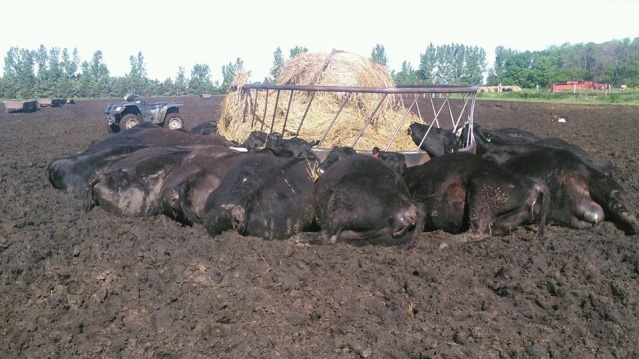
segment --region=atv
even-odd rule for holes
[[[172,129],[180,129],[184,128],[184,122],[179,113],[179,107],[183,105],[182,103],[170,102],[165,102],[149,103],[140,99],[138,95],[132,94],[126,94],[122,102],[108,104],[105,111],[108,121],[108,129],[110,133],[116,133],[122,130],[129,129],[143,122],[148,122],[157,124]]]

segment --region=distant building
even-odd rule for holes
[[[594,83],[591,81],[567,81],[565,82],[553,83],[551,90],[553,92],[560,92],[571,91],[575,92],[578,90],[606,90],[606,84]]]

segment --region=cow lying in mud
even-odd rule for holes
[[[501,167],[511,172],[537,179],[543,182],[550,189],[551,203],[549,214],[549,221],[561,225],[577,229],[589,228],[606,219],[611,221],[628,235],[639,233],[639,225],[634,211],[629,207],[625,192],[621,186],[609,176],[590,166],[577,155],[570,150],[545,147],[518,154],[513,156],[502,163]]]
[[[312,173],[317,166],[317,159],[311,149],[317,142],[309,142],[299,139],[278,139],[273,139],[264,147],[258,146],[247,152],[238,152],[234,150],[225,150],[202,148],[194,150],[183,162],[180,168],[170,174],[162,190],[162,196],[164,200],[164,214],[185,224],[190,225],[197,223],[202,224],[207,199],[212,192],[218,188],[230,170],[241,162],[253,159],[260,159],[265,156],[302,159],[306,161]],[[270,177],[267,172],[262,172],[268,174],[260,178],[262,189],[268,186]],[[255,170],[256,175],[265,169],[260,168]],[[232,201],[227,195],[226,200]],[[274,165],[269,162],[266,166]],[[226,189],[230,186],[225,183]],[[256,196],[261,196],[258,191]],[[256,198],[252,200],[260,200]]]
[[[589,228],[604,220],[609,220],[629,235],[637,233],[637,221],[635,212],[629,206],[625,191],[611,176],[613,165],[610,161],[594,156],[578,146],[557,138],[541,138],[527,131],[516,129],[501,129],[489,130],[475,124],[474,131],[477,147],[477,154],[483,158],[495,162],[508,171],[536,179],[544,183],[550,191],[550,207],[548,217],[550,223],[577,229]]]
[[[566,150],[571,152],[592,168],[596,169],[607,175],[611,175],[614,167],[610,161],[597,157],[589,153],[580,147],[558,138],[541,138],[534,134],[525,130],[508,128],[490,130],[476,124],[474,126],[474,134],[477,145],[476,153],[499,163],[503,162],[514,155],[543,148],[550,148]]]
[[[221,182],[230,168],[246,157],[247,153],[241,152],[217,146],[204,146],[194,150],[185,157],[178,168],[168,174],[160,191],[163,214],[185,225],[201,224],[206,200],[209,195]]]
[[[473,240],[509,233],[521,224],[536,223],[538,236],[543,236],[546,221],[573,228],[589,228],[605,219],[612,221],[629,235],[637,233],[636,215],[628,205],[622,188],[612,179],[586,162],[588,154],[578,148],[549,139],[541,139],[526,131],[515,129],[486,130],[476,126],[479,155],[463,152],[444,146],[425,164],[406,168],[406,158],[400,153],[382,151],[376,147],[370,154],[359,154],[351,147],[336,147],[321,165],[311,149],[318,141],[308,142],[298,138],[283,139],[277,134],[255,133],[245,142],[252,147],[241,152],[228,146],[229,142],[216,136],[200,135],[153,126],[140,125],[93,144],[79,154],[51,161],[47,169],[50,183],[56,188],[67,191],[86,201],[88,207],[98,205],[107,211],[126,216],[142,216],[165,215],[185,225],[203,225],[212,236],[227,230],[268,239],[284,239],[306,231],[315,232],[313,242],[328,243],[336,242],[393,244],[406,243],[417,239],[421,232],[439,229]],[[531,146],[524,151],[512,150],[513,146]],[[412,125],[416,134],[425,127]],[[447,134],[439,139],[449,141]]]
[[[399,173],[381,160],[370,155],[358,154],[350,148],[337,147],[333,149],[319,169],[321,175],[315,183],[315,208],[317,223],[321,229],[320,242],[325,243],[335,243],[339,241],[345,241],[357,244],[367,243],[375,243],[391,245],[409,243],[417,238],[421,231],[421,212],[418,205],[413,201],[403,179]]]
[[[175,146],[190,147],[208,145],[225,145],[226,141],[218,136],[194,134],[179,130],[177,131],[169,129],[150,123],[143,123],[130,129],[119,132],[103,140],[90,144],[87,149],[77,154],[52,160],[47,167],[48,179],[54,188],[73,193],[79,198],[84,199],[88,190],[89,183],[97,173],[103,171],[114,162],[127,157],[132,153],[144,148],[162,146]]]
[[[76,198],[86,198],[87,191],[89,190],[89,183],[98,171],[102,171],[112,163],[118,160],[126,158],[128,155],[141,149],[148,148],[148,146],[138,141],[132,141],[126,138],[126,141],[115,143],[110,147],[100,148],[84,151],[75,155],[55,159],[50,162],[47,167],[48,179],[51,185],[57,189],[74,194]]]
[[[472,134],[475,141],[475,153],[486,157],[499,163],[503,162],[514,155],[546,147],[567,150],[572,152],[588,165],[608,175],[613,172],[613,165],[610,161],[594,156],[578,146],[558,138],[543,138],[529,131],[516,128],[506,128],[488,129],[474,123]],[[453,153],[464,149],[466,144],[470,143],[468,136],[470,136],[469,124],[467,124],[458,131],[459,136],[450,131],[419,123],[411,123],[408,132],[414,142],[432,158],[449,153]]]
[[[214,236],[228,230],[233,230],[242,235],[261,237],[265,239],[285,239],[301,232],[308,231],[313,224],[314,217],[313,198],[314,173],[312,160],[298,157],[283,157],[262,153],[249,153],[243,159],[230,168],[218,186],[208,196],[204,207],[202,223],[210,235]]]
[[[97,205],[107,211],[129,217],[144,217],[163,214],[186,225],[205,224],[210,233],[217,233],[221,230],[234,229],[242,234],[260,236],[270,239],[282,239],[307,228],[314,219],[310,202],[313,193],[314,173],[318,165],[317,160],[311,149],[317,142],[307,142],[303,140],[271,138],[261,150],[242,152],[218,144],[225,143],[214,136],[204,136],[178,131],[166,131],[160,127],[140,125],[90,145],[88,149],[77,155],[53,160],[49,166],[49,179],[55,188],[72,191],[86,202],[87,209]],[[229,202],[234,204],[230,227],[225,227],[225,221],[213,219],[224,217],[219,210],[228,207]],[[237,173],[252,173],[250,180]],[[226,202],[223,206],[216,206],[218,198]],[[209,196],[214,204],[205,208]]]
[[[476,153],[483,158],[499,164],[503,168],[511,172],[533,178],[544,183],[550,191],[550,207],[548,217],[548,222],[577,229],[589,228],[605,219],[614,223],[627,234],[637,234],[637,221],[635,212],[630,208],[623,189],[611,176],[614,166],[610,161],[593,155],[578,146],[558,138],[542,138],[528,131],[512,128],[488,129],[476,124],[473,126],[476,143]]]
[[[166,176],[179,166],[190,151],[184,148],[169,146],[155,146],[142,149],[132,153],[128,156],[112,163],[103,170],[96,173],[89,182],[87,188],[88,195],[87,200],[87,209],[97,205],[110,212],[126,216],[142,217],[160,214],[162,208],[159,194],[164,183]]]
[[[536,222],[538,236],[543,237],[547,211],[549,194],[547,187],[543,183],[524,176],[511,173],[501,168],[496,164],[471,153],[458,153],[438,156],[421,165],[409,167],[404,176],[408,189],[415,200],[423,206],[423,231],[440,230],[455,234],[464,233],[464,238],[469,241],[482,239],[495,235],[509,234],[519,225]]]

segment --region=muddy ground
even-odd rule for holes
[[[477,243],[440,246],[450,236],[442,232],[424,233],[412,249],[351,245],[302,246],[289,240],[275,242],[228,233],[211,238],[201,226],[185,227],[163,217],[123,218],[96,208],[87,213],[73,196],[53,189],[46,177],[46,166],[52,159],[83,151],[91,141],[108,137],[103,111],[108,100],[78,100],[76,104],[29,113],[0,114],[0,347],[4,358],[397,358],[635,358],[639,357],[639,236],[626,236],[607,221],[587,231],[550,226],[545,241],[536,238],[534,228],[521,227],[507,237],[495,237]],[[474,120],[487,128],[518,127],[546,136],[561,137],[615,163],[615,177],[629,193],[634,208],[639,208],[639,106],[566,105],[478,100]],[[188,128],[217,118],[220,98],[205,100],[186,98],[182,109]],[[567,118],[567,123],[549,122],[554,115]]]

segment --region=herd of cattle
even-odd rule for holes
[[[459,134],[413,122],[408,133],[415,143],[432,158],[424,164],[408,167],[403,154],[372,149],[371,154],[362,154],[349,147],[335,147],[322,162],[312,148],[318,144],[297,138],[283,139],[280,135],[254,132],[240,145],[196,128],[189,132],[145,124],[117,133],[77,154],[52,160],[47,167],[49,180],[54,188],[70,192],[85,203],[87,210],[97,206],[122,216],[140,217],[165,215],[185,225],[202,225],[212,237],[230,229],[242,235],[282,240],[302,233],[312,243],[333,243],[340,241],[355,243],[404,244],[413,241],[424,231],[441,230],[454,234],[465,241],[507,234],[519,226],[533,224],[541,238],[547,223],[580,229],[589,228],[604,220],[611,221],[628,235],[639,233],[636,213],[630,208],[623,189],[611,176],[612,164],[589,154],[578,147],[556,138],[540,138],[531,132],[510,128],[488,130],[476,124]],[[477,141],[473,153],[462,150],[469,135]]]

